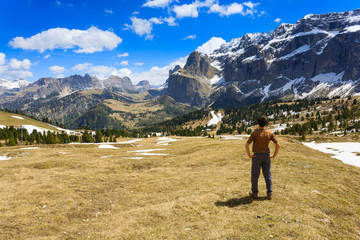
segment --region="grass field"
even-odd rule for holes
[[[44,145],[37,149],[22,149],[18,147],[0,147],[0,155],[13,156],[11,160],[0,162],[0,239],[360,239],[360,169],[343,163],[317,151],[307,148],[293,140],[280,136],[281,146],[280,154],[272,163],[274,198],[270,201],[266,200],[264,177],[259,178],[260,199],[254,200],[248,197],[250,186],[250,161],[246,156],[244,146],[246,140],[231,140],[200,138],[188,138],[165,145],[158,145],[156,137],[133,143],[113,145],[118,149],[98,148],[99,145]],[[162,155],[142,155],[133,151],[153,149],[143,153],[164,154]]]
[[[13,113],[3,112],[5,111],[0,111],[0,121],[1,125],[19,127],[23,125],[31,125],[42,128],[49,129],[49,124],[21,115]],[[57,128],[52,125],[50,125],[50,130],[56,131],[60,131]]]

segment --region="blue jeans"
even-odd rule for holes
[[[255,157],[252,160],[251,176],[252,190],[253,193],[257,193],[259,192],[258,187],[258,179],[260,174],[260,170],[261,168],[265,179],[267,191],[267,193],[272,193],[272,183],[271,170],[271,166],[270,153],[254,153]]]

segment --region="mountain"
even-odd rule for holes
[[[301,19],[294,24],[282,24],[269,33],[250,33],[226,43],[223,39],[213,38],[190,54],[184,67],[171,70],[167,83],[167,93],[176,100],[182,102],[201,107],[211,104],[216,107],[233,107],[280,98],[291,99],[342,96],[342,97],[360,92],[360,10],[338,13],[332,13],[320,15],[310,14]]]
[[[196,108],[175,101],[166,95],[155,99],[152,95],[147,92],[151,87],[149,82],[145,80],[134,86],[128,77],[123,77],[111,76],[103,81],[87,74],[83,76],[75,75],[63,78],[42,78],[35,82],[28,85],[24,84],[18,87],[18,91],[0,97],[0,107],[15,110],[22,110],[26,115],[41,119],[45,117],[55,122],[63,123],[67,126],[73,128],[78,128],[86,125],[94,129],[99,128],[132,128],[145,126],[196,110]],[[10,83],[5,80],[4,83]]]
[[[26,88],[26,87],[31,83],[27,81],[22,79],[11,81],[6,80],[4,79],[0,79],[0,95],[9,94],[20,91]]]

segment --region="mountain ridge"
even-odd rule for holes
[[[348,12],[332,13],[318,15],[310,14],[299,20],[294,24],[281,24],[275,30],[268,33],[249,33],[224,44],[210,53],[206,50],[202,52],[200,47],[191,53],[185,66],[170,74],[168,81],[168,89],[179,88],[184,94],[175,94],[170,90],[169,95],[183,102],[202,107],[213,104],[218,107],[231,107],[280,98],[313,98],[320,97],[345,96],[360,92],[359,55],[360,46],[358,40],[360,36],[360,9]],[[205,77],[200,67],[198,72],[189,71],[189,66],[199,61],[207,64],[206,69],[213,68],[219,70],[216,74]],[[185,89],[197,84],[193,82],[204,83],[206,79],[211,83],[201,89],[196,89],[190,93]],[[212,38],[209,42],[205,43],[202,49],[206,49],[206,45],[213,46],[222,42],[218,38]],[[201,60],[196,59],[189,63],[197,51]],[[203,96],[195,100],[190,96]],[[188,85],[182,83],[187,81]],[[211,89],[210,94],[207,88]]]

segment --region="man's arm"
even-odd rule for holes
[[[250,154],[249,144],[250,145],[249,143],[246,143],[245,148],[246,148],[246,152],[249,158],[252,158],[256,156]]]
[[[275,145],[275,150],[274,154],[269,158],[275,158],[277,155],[279,151],[280,147],[280,145],[278,141]]]

